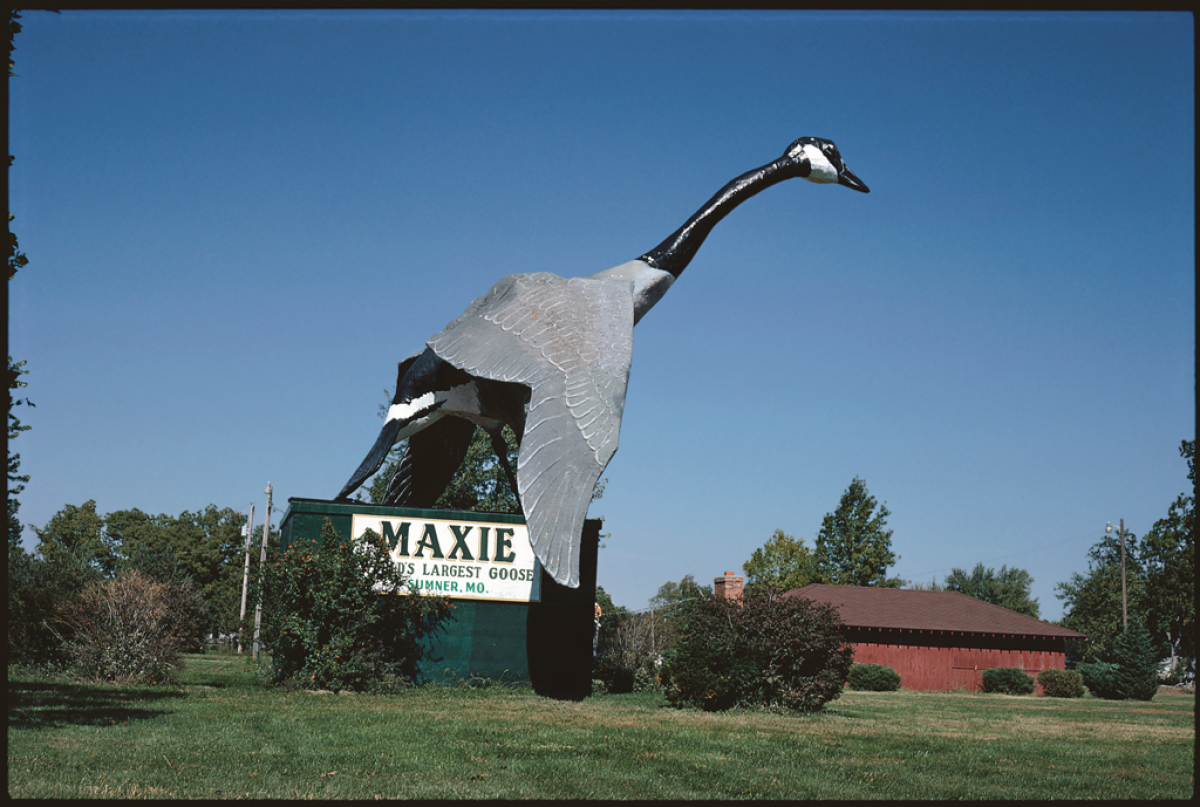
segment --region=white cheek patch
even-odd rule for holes
[[[824,183],[835,183],[838,179],[838,171],[826,158],[820,149],[807,143],[803,148],[804,155],[808,158],[812,170],[810,176],[806,178],[813,182]]]
[[[390,405],[385,423],[395,420],[409,420],[417,414],[435,403],[435,396],[433,392],[429,392],[407,403]]]

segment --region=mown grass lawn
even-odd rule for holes
[[[179,687],[118,688],[9,675],[8,793],[17,798],[379,798],[946,799],[1190,799],[1193,792],[1194,696],[1162,689],[1150,703],[951,693],[846,693],[817,715],[796,716],[746,712],[711,714],[673,709],[653,693],[592,697],[580,702],[553,701],[522,689],[419,688],[388,696],[275,691],[261,686],[244,659],[222,655],[190,656]]]

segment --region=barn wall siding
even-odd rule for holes
[[[1056,650],[1054,641],[1039,637],[1028,637],[1023,641],[1018,637],[993,637],[991,642],[980,636],[948,636],[944,634],[922,635],[918,632],[895,632],[892,636],[880,631],[863,631],[849,637],[854,649],[855,663],[887,665],[901,675],[901,687],[905,689],[942,691],[951,690],[982,691],[982,671],[994,667],[1017,667],[1034,676],[1044,669],[1065,669],[1065,650],[1060,639]],[[1035,694],[1042,694],[1039,685]]]

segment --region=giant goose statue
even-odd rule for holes
[[[578,588],[582,525],[597,481],[616,450],[631,362],[633,327],[682,274],[713,227],[740,203],[775,183],[797,177],[820,183],[836,183],[867,194],[869,189],[846,167],[833,141],[805,136],[793,142],[779,159],[733,179],[661,244],[636,259],[587,277],[568,279],[546,272],[507,275],[426,343],[425,350],[399,363],[395,395],[376,443],[337,496],[343,500],[380,468],[394,443],[409,438],[397,472],[391,481],[383,504],[431,508],[463,460],[476,425],[488,432],[520,501],[534,553],[556,583]],[[505,423],[520,439],[515,479],[500,432]]]

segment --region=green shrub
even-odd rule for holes
[[[1009,667],[985,669],[982,675],[983,691],[1017,695],[1029,694],[1035,690],[1035,679],[1019,668]]]
[[[1072,698],[1080,697],[1085,693],[1082,673],[1072,670],[1047,669],[1040,672],[1037,677],[1037,681],[1042,687],[1044,695],[1049,697]]]
[[[1152,640],[1141,619],[1132,614],[1128,626],[1115,641],[1108,661],[1077,665],[1088,690],[1098,697],[1109,699],[1128,699],[1151,700],[1158,689],[1157,664],[1157,651]]]
[[[1117,665],[1107,662],[1079,663],[1075,670],[1081,674],[1083,684],[1090,693],[1097,697],[1108,698],[1120,697],[1114,694],[1117,690],[1118,686],[1116,681],[1118,669]]]
[[[633,692],[635,687],[635,669],[624,661],[623,657],[619,654],[610,654],[595,659],[593,665],[593,678],[602,682],[605,692],[615,694]]]
[[[405,685],[417,679],[420,661],[427,648],[423,642],[437,630],[452,608],[447,599],[425,594],[402,594],[407,584],[380,537],[371,531],[358,541],[344,540],[326,518],[319,540],[287,548],[273,566],[267,568],[267,602],[264,608],[264,638],[273,655],[272,683],[338,691],[345,689],[359,691]]]
[[[1165,670],[1160,665],[1159,678],[1159,684],[1167,686],[1174,686],[1187,681],[1188,665],[1188,660],[1182,657],[1177,657],[1174,662],[1169,668]]]
[[[657,678],[657,672],[652,658],[647,656],[638,656],[630,652],[607,654],[594,659],[592,679],[601,683],[601,693],[615,694],[662,690]]]
[[[852,689],[866,691],[895,691],[899,689],[901,678],[899,674],[887,666],[879,664],[853,664],[850,669],[848,677],[848,684]]]
[[[773,708],[799,712],[817,711],[842,693],[852,661],[852,650],[838,631],[838,615],[830,606],[799,598],[784,597],[766,588],[746,591],[741,602],[705,593],[686,604],[673,657],[664,665],[662,677],[668,701],[674,706],[692,706],[713,711],[739,706]]]
[[[71,663],[60,634],[54,627],[60,609],[88,586],[103,579],[100,571],[89,565],[84,557],[68,552],[54,553],[48,558],[35,557],[19,547],[10,547],[8,559],[8,600],[7,625],[9,661],[49,670],[63,670]]]
[[[59,618],[72,671],[85,679],[118,683],[160,683],[168,679],[195,635],[196,620],[205,616],[203,599],[190,582],[166,583],[155,580],[139,570],[122,572],[118,577],[91,584],[62,607]]]

